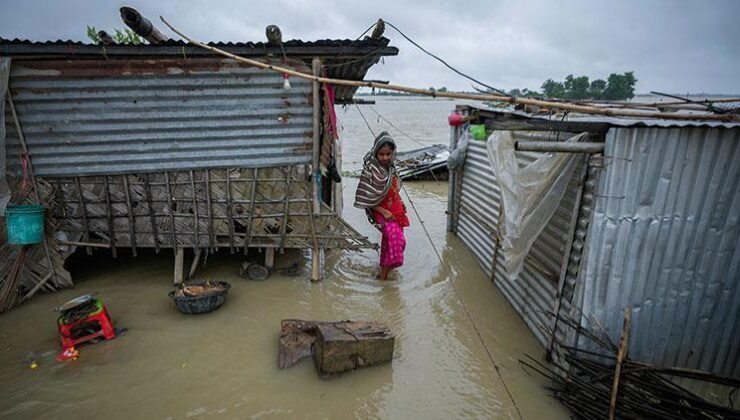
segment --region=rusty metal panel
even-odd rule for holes
[[[313,57],[320,57],[324,62],[327,77],[354,80],[363,80],[368,70],[385,56],[398,55],[398,49],[389,45],[388,38],[372,39],[367,37],[362,40],[322,40],[314,41],[288,40],[284,42],[283,47],[259,42],[220,42],[207,44],[233,54],[249,58],[278,57],[286,56],[303,60],[308,64]],[[0,56],[9,56],[26,58],[38,56],[76,59],[96,59],[103,57],[112,61],[151,57],[177,59],[184,57],[192,58],[216,57],[216,53],[193,45],[183,41],[172,40],[159,44],[126,45],[122,44],[104,46],[66,40],[61,40],[37,42],[19,39],[9,40],[0,38]],[[335,98],[338,104],[350,102],[358,88],[347,86],[335,86]]]
[[[574,176],[562,201],[555,214],[535,242],[525,261],[524,268],[518,279],[510,282],[505,272],[501,250],[495,251],[497,226],[500,208],[500,189],[487,158],[485,142],[471,140],[467,151],[465,164],[462,173],[462,188],[460,196],[460,210],[457,222],[457,234],[474,254],[490,279],[495,269],[494,282],[519,314],[543,346],[548,345],[549,335],[546,330],[552,327],[553,319],[549,314],[555,311],[558,280],[570,230],[570,222],[579,184],[578,179]],[[530,163],[542,154],[516,152],[521,166]],[[537,137],[536,132],[527,135]],[[562,135],[563,140],[569,136]]]
[[[311,82],[295,78],[291,79],[292,88],[286,91],[280,74],[246,66],[227,59],[184,59],[168,59],[15,61],[11,69],[10,86],[37,175],[44,176],[111,174],[206,168],[238,167],[243,168],[308,164],[311,160],[312,123]],[[17,171],[20,148],[16,128],[8,124],[6,119],[9,166]],[[308,68],[293,61],[297,70],[307,72]]]
[[[659,365],[695,368],[735,377],[740,373],[740,128],[685,127],[681,128],[618,128],[610,130],[606,138],[605,167],[598,184],[593,214],[586,240],[586,246],[574,304],[581,307],[584,317],[594,317],[604,326],[616,343],[621,330],[623,309],[628,305],[633,306],[629,353],[632,359]]]

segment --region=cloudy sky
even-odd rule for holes
[[[428,0],[420,1],[377,0],[364,2],[291,0],[247,1],[225,0],[192,1],[180,0],[132,0],[125,2],[102,0],[0,0],[0,38],[57,39],[85,40],[85,25],[108,30],[123,27],[117,8],[128,4],[152,19],[162,14],[185,33],[204,41],[263,41],[265,25],[276,24],[281,27],[285,39],[354,39],[379,17],[391,22],[420,44],[462,71],[489,84],[505,89],[529,87],[537,89],[546,78],[562,79],[569,73],[603,79],[613,72],[635,71],[638,81],[637,92],[654,90],[679,93],[740,93],[740,1],[636,1],[568,1],[562,0],[500,1],[496,0],[460,2]],[[389,58],[372,70],[368,77],[417,87],[444,86],[453,89],[470,90],[471,84],[421,52],[388,27],[385,33],[400,50],[399,56]]]

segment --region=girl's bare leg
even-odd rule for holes
[[[382,267],[381,266],[380,271],[377,277],[378,280],[387,280],[388,274],[390,270],[390,268],[388,267]]]

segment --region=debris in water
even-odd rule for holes
[[[281,325],[281,331],[278,360],[278,367],[283,368],[291,366],[300,360],[313,354],[316,368],[321,377],[325,377],[367,366],[389,361],[393,358],[394,345],[395,337],[385,325],[379,322],[353,321],[323,322],[296,320],[282,320]]]
[[[174,295],[177,297],[194,297],[206,295],[217,292],[223,291],[225,287],[219,282],[212,282],[209,280],[202,284],[185,285],[181,287],[176,290]]]

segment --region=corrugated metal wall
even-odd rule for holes
[[[33,162],[36,175],[49,176],[107,174],[202,168],[285,166],[310,163],[312,154],[312,110],[310,82],[291,77],[292,89],[284,90],[281,74],[245,66],[227,59],[187,59],[127,60],[14,61],[11,67],[10,86]],[[12,119],[6,117],[8,154],[11,167],[18,169],[19,141]],[[311,73],[309,68],[299,65],[298,70]]]
[[[499,249],[494,263],[494,251],[500,205],[500,191],[488,160],[484,141],[471,140],[462,174],[462,189],[457,196],[459,200],[459,215],[455,223],[457,234],[472,251],[489,277],[495,268],[495,283],[543,345],[547,346],[550,337],[545,328],[552,327],[553,319],[547,313],[555,310],[558,281],[571,229],[571,220],[580,181],[580,176],[574,176],[562,201],[554,216],[537,239],[525,261],[524,270],[516,281],[508,280],[504,270],[503,257]],[[517,152],[521,165],[532,162],[542,154]],[[547,133],[532,133],[528,136],[540,136],[547,139],[551,136]],[[583,170],[581,164],[575,174]],[[562,139],[568,135],[561,134]],[[568,303],[564,302],[569,311]]]
[[[586,260],[579,279],[577,296],[585,316],[593,315],[605,326],[616,343],[621,330],[623,310],[630,303],[633,307],[630,358],[660,365],[697,368],[735,377],[740,376],[740,180],[740,129],[707,128],[616,128],[609,131],[606,141],[606,167],[598,185],[593,215],[587,237]]]

